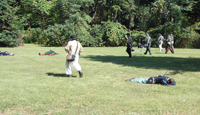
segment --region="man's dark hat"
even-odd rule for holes
[[[69,36],[69,38],[73,39],[77,39],[78,37],[77,36],[73,34],[74,35]]]
[[[130,35],[130,33],[125,34],[128,35]]]

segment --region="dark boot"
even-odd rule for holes
[[[71,78],[72,76],[71,75],[67,75],[67,77]]]
[[[80,78],[83,77],[83,72],[79,71],[77,72],[79,72],[79,76]]]

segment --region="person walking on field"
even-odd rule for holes
[[[133,41],[129,33],[126,34],[128,38],[127,45],[126,53],[127,51],[128,54],[130,59],[132,57],[131,50]]]
[[[173,43],[174,45],[174,39],[173,34],[170,34],[171,40],[171,47],[174,53],[174,48]]]
[[[159,50],[162,51],[163,50],[162,46],[164,38],[160,32],[159,34],[158,41],[157,41],[159,44]]]
[[[77,72],[78,70],[79,74],[79,77],[83,77],[83,74],[80,64],[78,63],[80,51],[81,53],[83,50],[83,48],[81,44],[79,44],[81,43],[75,40],[78,38],[76,35],[72,35],[68,37],[72,39],[72,40],[68,42],[69,43],[65,46],[65,50],[67,53],[66,55],[70,54],[68,53],[73,54],[75,54],[75,58],[74,61],[70,61],[66,60],[66,75],[68,75],[68,77],[72,77],[72,73],[71,66],[72,64],[75,68]]]
[[[146,50],[146,52],[144,54],[146,55],[149,50],[149,52],[150,56],[151,54],[151,49],[150,51],[151,42],[151,38],[147,32],[146,36],[145,41],[147,45]]]
[[[165,40],[167,43],[166,47],[166,51],[165,53],[166,55],[169,49],[172,53],[174,53],[173,49],[171,47],[171,36],[169,34],[167,40]]]

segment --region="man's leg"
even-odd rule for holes
[[[163,42],[162,41],[159,45],[159,48],[161,52],[163,50],[162,46]]]
[[[132,57],[131,50],[131,48],[129,48],[129,57]]]
[[[174,47],[172,43],[171,47],[174,53]]]
[[[44,53],[39,53],[39,55],[44,56],[46,54]]]
[[[51,53],[55,53],[51,50],[46,52],[45,51],[45,55],[50,55]]]
[[[169,48],[172,54],[173,53],[175,52],[173,50],[170,45]]]
[[[79,54],[76,54],[76,58],[75,59],[72,63],[76,70],[77,71],[79,72],[79,77],[83,77],[83,73],[80,65],[78,62],[79,58]]]
[[[71,67],[71,62],[67,61],[66,62],[66,76],[67,74],[70,78],[72,74]]]
[[[45,55],[49,55],[53,53],[55,53],[51,50],[49,51],[48,51],[44,53],[39,53],[39,55],[44,56]]]
[[[48,54],[51,55],[55,55],[55,53],[50,53],[52,54]]]
[[[148,78],[133,78],[126,81],[129,81],[138,83],[142,83],[146,84],[148,80]]]
[[[169,49],[169,48],[168,44],[166,47],[166,51],[165,54],[167,54]]]
[[[128,53],[129,57],[132,57],[131,52],[131,47],[128,43],[127,46],[126,52]]]
[[[147,45],[146,50],[144,54],[146,55],[148,51],[148,47]]]
[[[159,49],[161,52],[161,44],[159,44]]]
[[[151,56],[151,52],[150,45],[148,46],[148,50]]]

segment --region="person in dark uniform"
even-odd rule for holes
[[[6,52],[8,51],[2,52],[0,50],[0,56],[14,56],[14,54],[12,53]]]
[[[145,41],[147,45],[146,50],[145,54],[144,52],[145,56],[147,53],[148,51],[151,56],[151,49],[150,51],[151,42],[151,38],[147,32],[146,36]]]
[[[169,34],[167,40],[165,40],[167,43],[165,50],[166,49],[165,55],[166,54],[168,53],[168,49],[169,51],[170,49],[171,53],[174,53],[173,48],[172,50],[171,45],[172,41],[171,43],[171,38]]]
[[[127,51],[128,54],[130,59],[132,57],[131,50],[133,41],[129,33],[126,34],[128,38],[127,45],[126,53]]]
[[[176,85],[176,84],[175,80],[166,76],[159,76],[157,77],[143,78],[137,78],[127,79],[126,82],[129,81],[138,83],[151,84],[159,84],[168,86],[171,85]]]

